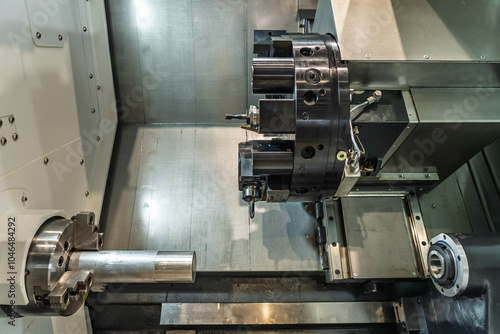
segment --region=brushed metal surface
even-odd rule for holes
[[[232,126],[186,125],[125,125],[119,135],[115,163],[110,172],[112,179],[108,186],[107,203],[103,225],[105,249],[132,249],[182,251],[188,250],[197,252],[197,271],[320,271],[319,257],[313,239],[315,224],[314,220],[301,203],[288,203],[279,205],[259,202],[256,206],[256,217],[250,222],[246,203],[241,200],[237,182],[237,144],[248,139],[246,131]]]
[[[126,0],[117,2],[107,0],[109,16],[115,80],[122,122],[129,123],[141,122],[152,123],[224,123],[224,113],[242,113],[248,106],[248,98],[251,94],[251,65],[254,29],[287,29],[294,32],[298,31],[297,0],[271,1],[218,0],[214,1],[193,0],[182,2],[151,0],[136,1]]]
[[[119,1],[106,0],[106,7],[108,14],[108,25],[110,29],[110,44],[112,49],[111,53],[116,94],[117,104],[120,120],[129,123],[145,121],[143,88],[142,84],[138,38],[138,29],[136,23],[136,6],[134,2],[129,0]]]
[[[413,240],[408,224],[408,218],[405,212],[402,199],[398,197],[351,197],[342,199],[342,208],[351,273],[354,278],[377,278],[416,277],[418,272],[413,245]]]
[[[299,324],[357,324],[380,323],[396,323],[392,302],[325,302],[323,303],[162,303],[160,325],[232,325]]]

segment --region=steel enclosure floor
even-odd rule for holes
[[[246,131],[234,126],[200,125],[124,125],[118,135],[108,185],[102,223],[105,249],[136,249],[181,251],[192,250],[197,252],[197,271],[318,271],[320,264],[313,236],[315,225],[314,220],[301,203],[271,204],[259,202],[256,206],[256,214],[254,220],[249,220],[248,205],[240,199],[237,180],[238,143],[247,139]]]

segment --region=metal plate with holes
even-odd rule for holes
[[[403,200],[398,197],[350,197],[341,199],[345,230],[351,274],[355,278],[404,278],[417,277],[419,271],[417,265],[411,232],[409,228],[409,220],[406,214],[406,210]]]

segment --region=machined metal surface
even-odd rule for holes
[[[395,317],[392,302],[347,302],[337,303],[330,303],[246,303],[242,304],[236,303],[163,303],[160,323],[164,325],[255,325],[334,324],[359,324],[382,323],[395,323]]]
[[[347,72],[347,67],[340,61],[341,57],[337,44],[333,38],[314,36],[302,38],[298,38],[292,43],[296,74],[296,137],[294,156],[294,166],[291,183],[291,199],[305,201],[310,200],[315,201],[334,193],[342,176],[345,163],[335,158],[339,151],[348,151],[349,90]],[[312,157],[303,153],[307,148],[315,153]]]
[[[68,268],[72,271],[91,271],[94,276],[94,282],[99,283],[163,283],[167,282],[184,283],[190,283],[194,282],[196,274],[196,257],[194,252],[175,252],[153,251],[102,251],[100,252],[76,252],[71,255]]]
[[[295,80],[295,66],[293,58],[280,58],[269,57],[265,58],[254,58],[252,65],[252,76],[253,94],[291,94],[294,92]]]

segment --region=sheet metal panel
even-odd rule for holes
[[[392,302],[355,302],[325,303],[174,303],[162,303],[160,325],[167,325],[277,325],[310,324],[357,324],[380,323],[396,323]]]
[[[413,241],[405,208],[401,197],[348,197],[341,200],[351,274],[355,278],[383,278],[416,277],[419,271],[416,262]],[[378,252],[373,252],[374,248]]]
[[[320,271],[319,257],[314,242],[314,219],[301,203],[290,203],[279,205],[260,202],[256,204],[256,216],[254,220],[249,220],[247,204],[241,200],[237,182],[237,151],[238,143],[247,139],[247,132],[237,127],[198,125],[152,125],[148,126],[126,125],[118,138],[117,163],[111,168],[113,177],[108,187],[108,202],[104,230],[104,249],[192,250],[197,252],[198,271]]]
[[[142,84],[138,38],[138,28],[136,22],[136,6],[134,1],[127,0],[119,1],[114,1],[106,0],[106,8],[108,12],[110,35],[110,44],[113,50],[112,55],[112,59],[114,72],[113,73],[115,84],[118,111],[120,120],[129,123],[145,121],[144,106],[144,88]]]

